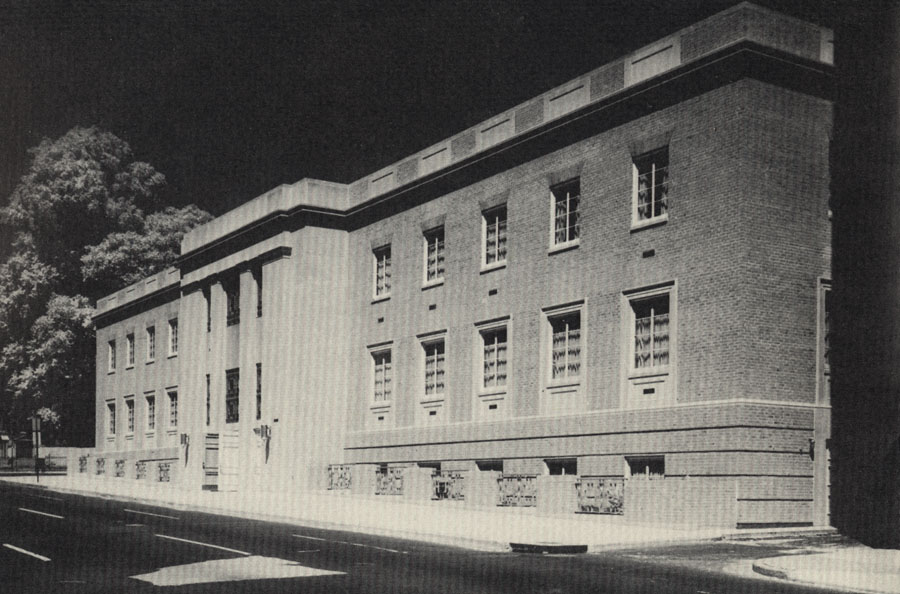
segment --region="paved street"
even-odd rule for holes
[[[820,592],[787,584],[720,573],[705,567],[692,568],[614,553],[568,556],[542,556],[479,552],[393,539],[226,517],[60,493],[20,485],[0,484],[0,583],[16,592],[120,592],[147,591],[160,586],[179,586],[176,592],[543,592],[547,593],[594,592]]]

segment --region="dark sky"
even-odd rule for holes
[[[656,39],[737,3],[733,0],[618,0],[547,2],[493,0],[440,2],[427,0],[397,2],[305,1],[262,2],[146,0],[84,1],[0,0],[0,203],[4,203],[28,164],[27,149],[46,137],[56,138],[75,125],[98,125],[129,141],[139,159],[148,161],[168,177],[171,204],[194,202],[217,215],[275,186],[308,177],[347,183]],[[832,26],[834,0],[760,0],[759,4]]]

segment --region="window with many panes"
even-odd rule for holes
[[[552,236],[551,247],[557,247],[577,244],[580,237],[580,179],[575,179],[557,185],[551,188],[552,206]]]
[[[424,233],[425,284],[442,282],[444,275],[444,244],[445,240],[444,227],[440,226]]]
[[[262,400],[262,367],[261,363],[257,363],[256,366],[256,419],[259,420],[261,419]]]
[[[444,393],[445,346],[444,339],[423,343],[425,361],[424,374],[424,392],[426,396],[440,394]]]
[[[831,297],[831,285],[829,281],[822,280],[820,284],[819,321],[820,350],[821,354],[820,364],[821,374],[819,380],[819,402],[826,404],[830,404],[831,380],[831,361],[832,327],[831,312],[832,308]]]
[[[225,396],[226,416],[226,423],[235,423],[239,421],[239,369],[226,370],[226,392]]]
[[[574,381],[579,378],[581,371],[581,353],[582,349],[581,332],[581,310],[548,317],[551,333],[551,343],[550,380],[556,382],[569,380]]]
[[[147,354],[147,361],[150,362],[155,360],[156,351],[155,330],[155,326],[150,326],[146,328]]]
[[[169,390],[167,394],[169,402],[169,428],[176,428],[178,424],[178,394],[176,390]]]
[[[107,402],[107,421],[108,435],[113,436],[116,434],[116,402]]]
[[[374,298],[385,298],[389,296],[391,292],[391,245],[386,245],[373,250],[374,262]]]
[[[483,369],[481,386],[483,389],[502,388],[507,385],[507,327],[485,329],[481,331],[483,350]]]
[[[147,416],[147,430],[151,431],[155,430],[156,420],[155,395],[146,395],[145,398],[146,402]]]
[[[392,398],[392,373],[391,350],[384,350],[372,354],[373,362],[373,376],[374,380],[373,393],[373,400],[376,402],[389,402]]]
[[[639,225],[666,220],[669,206],[668,146],[645,154],[635,158],[633,162],[633,225]]]
[[[634,324],[633,329],[633,351],[632,368],[636,371],[663,371],[668,367],[670,359],[670,297],[668,293],[645,298],[631,300]]]
[[[240,323],[240,286],[238,281],[234,280],[225,284],[224,288],[226,299],[226,326],[236,325]]]
[[[482,266],[487,267],[498,266],[506,262],[507,254],[507,205],[502,205],[482,212],[483,236],[483,253]]]
[[[125,399],[126,409],[127,429],[127,433],[131,435],[134,431],[135,425],[135,404],[133,398]]]
[[[178,318],[174,318],[168,321],[168,351],[169,357],[178,354]]]
[[[108,371],[113,373],[116,369],[116,340],[112,340],[108,342]]]
[[[128,334],[126,337],[126,366],[129,367],[133,366],[135,362],[135,339],[134,334]]]

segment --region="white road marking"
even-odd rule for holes
[[[138,511],[125,508],[123,511],[131,513],[164,518],[178,520],[181,518],[167,515]]]
[[[293,578],[345,575],[344,572],[324,570],[301,565],[295,561],[254,555],[253,556],[214,560],[162,568],[151,573],[132,576],[130,578],[148,582],[157,586],[168,586],[250,580]]]
[[[313,550],[298,550],[295,552],[302,553],[310,553],[319,552],[319,549],[315,549]]]
[[[37,554],[15,546],[13,545],[4,543],[3,546],[10,549],[23,554],[36,558],[45,562],[51,561],[51,559],[42,555]]]
[[[298,538],[312,540],[328,542],[375,549],[400,554],[408,554],[408,552],[365,544],[339,540],[330,540],[323,538],[309,536],[296,534],[292,535]]]
[[[159,534],[154,535],[158,537],[183,542],[203,546],[235,553],[246,556],[250,556],[253,554],[247,552],[211,544],[170,536]]]
[[[26,508],[21,508],[20,506],[19,510],[26,512],[55,518],[60,519],[64,519],[64,517],[57,515],[30,509]]]
[[[389,552],[401,554],[407,554],[407,552],[393,549],[364,544],[359,543],[347,542],[346,544],[359,547],[370,548]]]
[[[46,496],[38,495],[34,495],[34,497],[50,500],[57,501],[63,501],[63,499],[61,498]]]
[[[143,526],[143,524],[137,523],[129,523],[131,524],[126,524],[126,527],[139,527]]]

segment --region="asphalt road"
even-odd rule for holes
[[[619,554],[556,556],[478,552],[395,539],[227,517],[61,493],[0,482],[0,592],[139,592],[164,589],[171,592],[252,592],[467,593],[670,593],[823,592],[784,583],[749,579],[708,570],[654,562]],[[197,579],[210,580],[203,583],[189,583]]]

